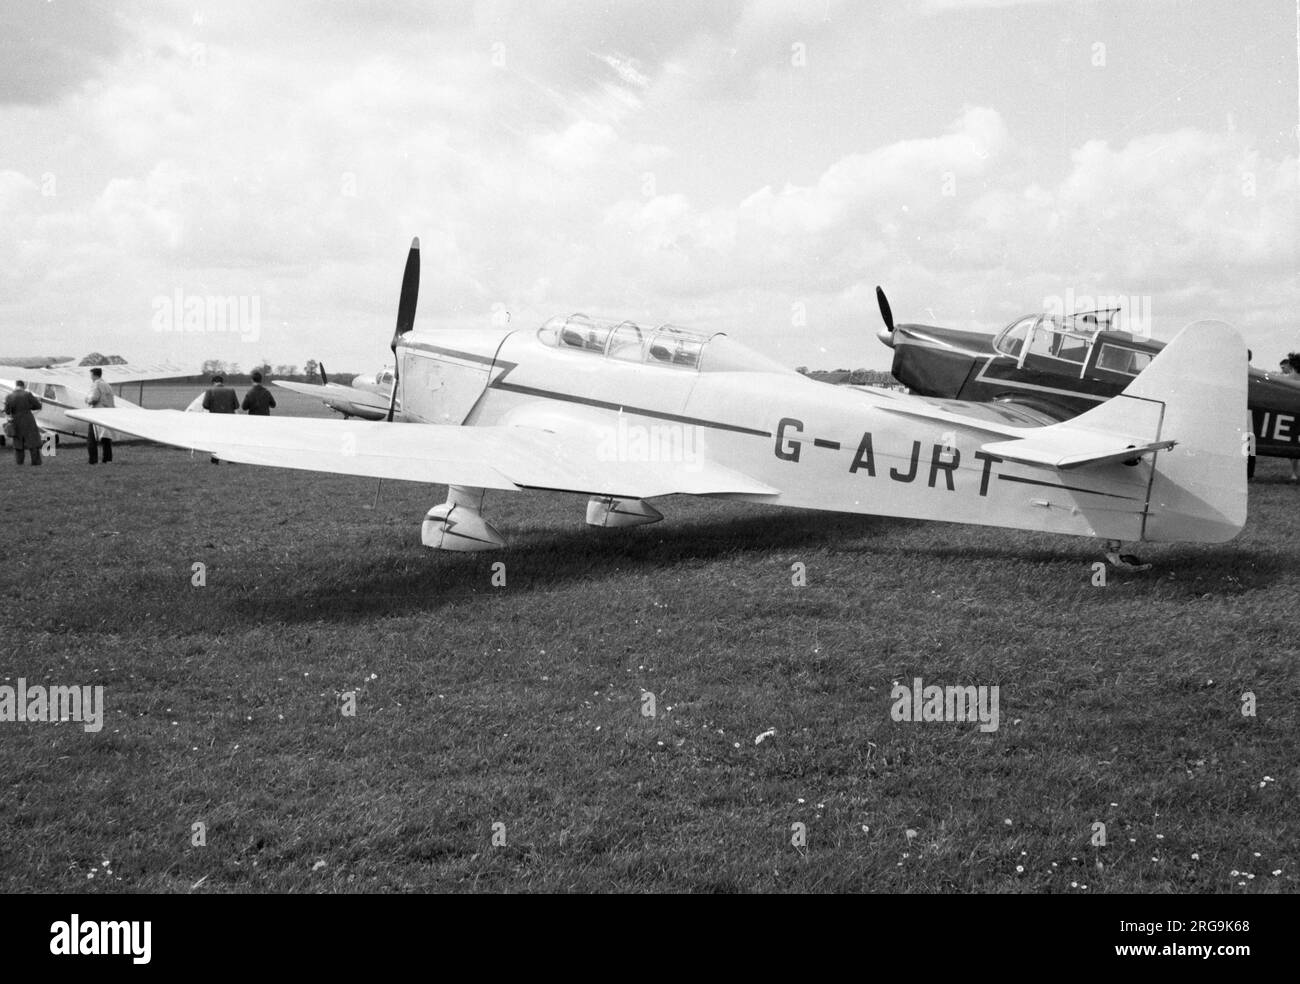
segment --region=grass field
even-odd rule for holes
[[[8,542],[0,577],[5,629],[0,683],[104,685],[105,720],[98,734],[73,723],[0,723],[0,891],[700,890],[704,891],[1291,892],[1296,890],[1300,552],[1300,494],[1280,462],[1261,459],[1247,531],[1226,547],[1143,547],[1153,572],[1092,585],[1093,544],[1057,536],[789,511],[684,498],[659,503],[667,522],[623,533],[585,528],[582,497],[489,494],[487,515],[512,543],[504,553],[453,556],[419,546],[419,521],[445,490],[384,482],[348,478],[209,463],[205,456],[139,444],[122,447],[113,466],[89,469],[77,444],[37,471],[0,459],[0,496]],[[891,685],[920,676],[928,683],[999,686],[1000,727],[893,721]],[[806,564],[807,586],[792,584],[793,564]],[[1247,690],[1257,698],[1256,716],[1240,713]],[[194,564],[205,564],[206,586],[192,586]],[[491,584],[495,562],[505,563],[505,586]]]

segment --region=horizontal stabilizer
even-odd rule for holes
[[[1069,470],[1085,466],[1135,460],[1143,455],[1174,447],[1177,442],[1172,440],[1137,443],[1121,443],[1113,437],[1080,431],[1072,434],[1041,435],[1030,438],[985,444],[981,450],[1005,460],[1061,470]]]

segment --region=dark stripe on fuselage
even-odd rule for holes
[[[1056,483],[1008,475],[998,475],[1000,480],[1084,493],[1094,495],[1124,499],[1128,501],[1142,501],[1136,497],[1126,496],[1114,493],[1101,492],[1085,488],[1061,485]]]
[[[489,386],[496,389],[528,395],[554,399],[559,401],[629,413],[636,415],[768,438],[772,437],[772,432],[698,418],[646,409],[517,384],[504,382],[499,378]]]
[[[480,363],[490,367],[497,361],[494,356],[488,356],[456,350],[417,341],[411,342],[400,342],[399,346],[404,348],[446,355],[467,361]],[[502,367],[507,369],[514,368],[515,363],[501,362]]]

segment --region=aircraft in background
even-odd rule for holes
[[[274,385],[321,399],[326,407],[342,414],[344,418],[355,417],[365,420],[376,421],[386,419],[392,399],[395,376],[394,370],[387,368],[380,369],[372,376],[358,377],[349,385],[330,383],[323,362],[318,367],[322,382],[317,384],[275,380]]]
[[[46,356],[35,356],[33,357],[6,357],[2,364],[7,368],[15,367],[28,370],[32,369],[43,368],[76,364],[75,357],[61,356],[56,357]]]
[[[13,390],[16,380],[23,380],[28,390],[42,402],[42,409],[35,414],[38,425],[44,434],[53,435],[55,441],[62,437],[76,437],[84,440],[87,433],[87,423],[68,417],[68,410],[86,408],[85,399],[90,387],[90,366],[61,364],[43,368],[33,368],[16,365],[0,365],[0,401]],[[190,376],[193,372],[174,365],[137,365],[121,363],[99,366],[106,382],[119,389],[122,385]],[[119,406],[136,407],[134,403],[115,391],[115,401]]]
[[[916,395],[1015,406],[1040,415],[1044,422],[1064,421],[1081,414],[1123,391],[1153,360],[1166,343],[1112,328],[1119,308],[1057,315],[1047,313],[1020,317],[996,335],[918,324],[895,324],[887,298],[878,286],[877,297],[884,324],[876,336],[894,351],[892,375]],[[1252,440],[1248,456],[1248,475],[1254,475],[1254,455],[1300,459],[1300,378],[1248,367],[1248,402]]]
[[[505,539],[483,516],[486,490],[586,493],[586,523],[600,527],[631,527],[664,518],[648,500],[683,493],[798,508],[975,524],[1099,538],[1111,563],[1124,569],[1143,566],[1119,552],[1124,541],[1223,543],[1238,534],[1246,519],[1246,477],[1240,463],[1246,408],[1245,348],[1235,329],[1212,321],[1188,326],[1120,395],[1065,423],[1051,423],[1020,407],[930,399],[888,391],[825,386],[766,358],[718,332],[600,320],[580,315],[553,318],[536,329],[415,330],[420,254],[415,240],[408,255],[392,345],[396,377],[385,422],[199,414],[126,408],[74,411],[80,420],[236,462],[448,485],[447,499],[424,515],[420,539],[428,547],[465,551],[501,547]]]

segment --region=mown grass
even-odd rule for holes
[[[490,494],[487,514],[512,543],[505,553],[452,556],[419,546],[419,519],[444,491],[411,485],[373,481],[225,465],[169,449],[125,446],[111,467],[88,468],[75,446],[39,472],[0,459],[1,512],[9,535],[0,577],[4,616],[1,681],[104,685],[105,728],[89,735],[77,724],[0,723],[0,890],[270,891],[481,890],[1225,892],[1296,890],[1297,610],[1300,579],[1300,489],[1284,482],[1285,464],[1262,459],[1246,533],[1226,547],[1143,547],[1155,571],[1092,586],[1093,546],[1084,540],[675,498],[660,504],[666,523],[621,533],[586,529],[581,497]],[[892,721],[890,685],[917,676],[931,683],[1000,686],[1000,728]],[[1239,713],[1244,691],[1257,695],[1257,717]],[[807,825],[807,847],[791,845],[793,823]],[[357,715],[341,714],[343,693],[357,693]],[[206,587],[192,587],[192,564],[206,564]],[[792,585],[793,563],[807,565],[807,587]],[[1107,846],[1092,846],[1095,822],[1106,824]],[[657,715],[643,716],[643,690],[654,693]],[[490,583],[495,562],[505,562],[506,586]],[[192,824],[206,825],[206,846],[192,845]],[[492,846],[494,823],[504,824],[505,846]]]

